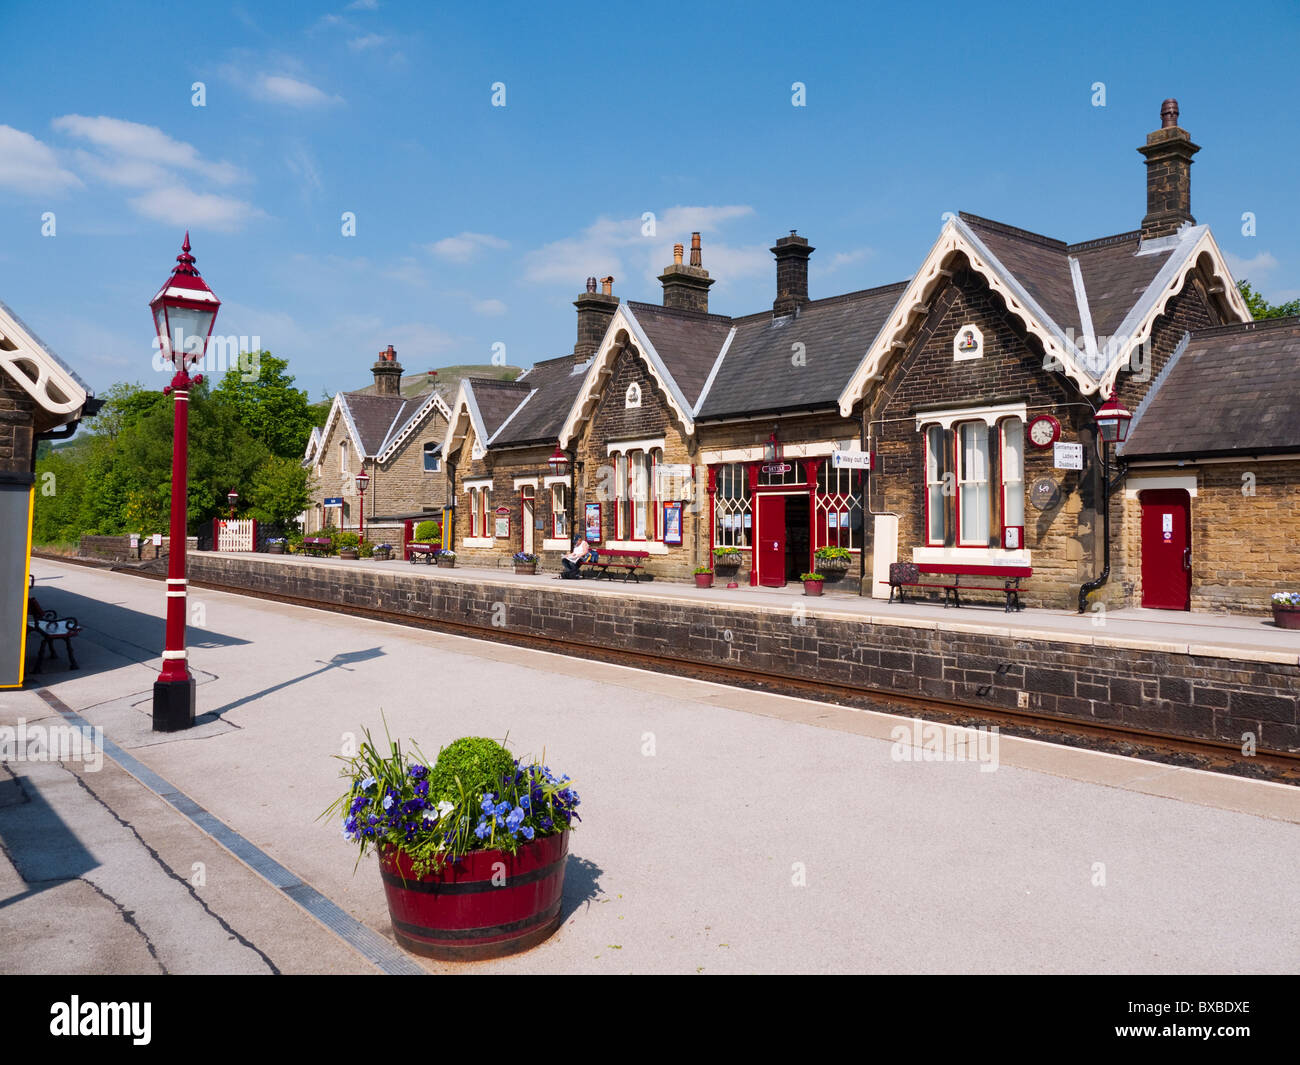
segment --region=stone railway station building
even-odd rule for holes
[[[656,579],[686,579],[719,548],[736,548],[744,558],[740,581],[778,587],[813,568],[817,547],[846,547],[862,594],[884,596],[890,562],[1032,567],[1021,597],[1026,605],[1073,610],[1082,585],[1108,570],[1095,598],[1110,604],[1247,612],[1266,611],[1270,594],[1300,579],[1295,550],[1300,523],[1300,402],[1295,391],[1300,318],[1254,323],[1213,236],[1191,213],[1190,167],[1198,147],[1178,124],[1177,104],[1166,100],[1161,125],[1145,142],[1147,210],[1134,229],[1072,244],[965,213],[949,218],[912,279],[814,300],[807,285],[811,243],[794,231],[774,242],[777,286],[771,308],[737,318],[711,312],[700,234],[663,270],[661,303],[622,300],[592,278],[577,300],[577,336],[571,353],[539,362],[515,382],[463,379],[453,404],[366,411],[355,396],[340,396],[325,432],[307,453],[331,477],[346,445],[394,470],[383,510],[446,508],[447,541],[464,565],[504,565],[521,549],[555,562],[581,535],[607,549],[645,551]],[[1134,415],[1128,442],[1112,452],[1109,553],[1104,542],[1096,410],[1112,394]],[[397,467],[433,453],[441,460],[441,476],[398,478]],[[561,474],[548,461],[559,452],[567,461]]]

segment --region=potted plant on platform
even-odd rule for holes
[[[456,555],[454,551],[449,549],[440,549],[437,553],[437,565],[441,568],[455,568]]]
[[[823,596],[823,591],[824,575],[820,573],[804,573],[800,577],[804,590],[805,596]]]
[[[355,560],[360,557],[360,537],[356,532],[344,531],[336,534],[333,538],[333,545],[337,552],[340,559]]]
[[[694,569],[694,574],[696,586],[700,588],[711,588],[713,585],[713,570],[705,565]]]
[[[1300,629],[1300,592],[1279,592],[1272,594],[1271,603],[1275,625],[1281,628]]]
[[[741,551],[733,547],[719,548],[714,550],[714,566],[720,576],[729,578],[735,576],[743,562],[743,555]]]
[[[285,554],[287,538],[269,538],[266,543],[266,549],[267,553],[276,554]]]
[[[816,567],[828,583],[835,583],[843,578],[852,562],[851,552],[845,548],[834,546],[824,546],[817,549],[814,555]]]
[[[410,754],[389,738],[387,754],[376,749],[367,731],[356,756],[343,759],[347,790],[323,815],[343,818],[343,838],[359,846],[358,862],[371,849],[376,850],[395,938],[407,950],[445,960],[476,960],[524,951],[548,937],[560,925],[563,882],[569,832],[580,801],[568,776],[555,776],[549,767],[527,759],[515,759],[500,743],[480,737],[465,737],[446,746],[431,764],[412,743]]]
[[[373,545],[372,552],[372,558],[378,561],[388,561],[392,559],[393,545],[386,543],[382,543]]]
[[[538,556],[524,551],[518,551],[511,557],[514,564],[515,573],[521,575],[535,575],[537,571]]]

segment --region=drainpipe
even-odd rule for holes
[[[1108,582],[1110,574],[1110,527],[1109,510],[1111,487],[1109,471],[1109,445],[1103,441],[1101,474],[1102,482],[1102,525],[1103,547],[1103,567],[1100,574],[1080,587],[1077,613],[1082,614],[1087,611],[1087,598],[1090,593],[1102,587]],[[1121,463],[1116,480],[1117,485],[1122,479],[1125,471]]]

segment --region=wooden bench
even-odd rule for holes
[[[328,555],[332,550],[333,542],[331,537],[305,537],[302,542],[304,553],[315,556]]]
[[[886,582],[890,587],[890,603],[897,590],[900,602],[906,603],[906,588],[911,587],[941,589],[944,594],[944,605],[958,607],[962,605],[961,593],[973,591],[993,592],[1004,595],[1006,612],[1023,609],[1019,597],[1020,581],[1032,576],[1032,568],[1027,566],[984,564],[938,563],[893,563],[890,567],[890,579]],[[963,578],[997,578],[1001,583],[963,583]],[[941,577],[936,581],[922,581],[921,576]],[[941,579],[950,575],[951,579]]]
[[[408,560],[412,565],[421,561],[428,565],[433,565],[442,546],[437,543],[428,543],[412,542],[407,544]]]
[[[33,636],[39,636],[41,640],[38,650],[34,672],[39,673],[42,660],[47,649],[52,660],[57,658],[53,644],[54,640],[61,640],[64,644],[71,669],[78,669],[71,641],[81,630],[75,617],[59,618],[54,610],[42,611],[37,600],[33,597],[29,597],[28,606],[28,627]]]
[[[625,571],[623,577],[624,583],[630,577],[639,583],[638,570],[642,570],[649,557],[649,551],[596,549],[596,561],[586,563],[609,579],[613,579],[614,574],[620,570]]]

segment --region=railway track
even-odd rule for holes
[[[1063,717],[928,698],[826,681],[792,677],[724,663],[699,663],[648,652],[619,649],[619,663],[687,678],[717,682],[737,687],[966,727],[997,726],[1002,733],[1181,766],[1300,786],[1300,752],[1260,749],[1248,757],[1232,744],[1107,723],[1087,723]],[[609,647],[579,640],[516,633],[494,626],[430,618],[374,607],[357,606],[247,589],[221,583],[190,579],[190,586],[252,597],[527,648],[538,649],[591,660],[610,661]],[[164,576],[132,567],[112,566],[112,570],[162,582]],[[35,557],[102,568],[102,563],[34,552]]]

